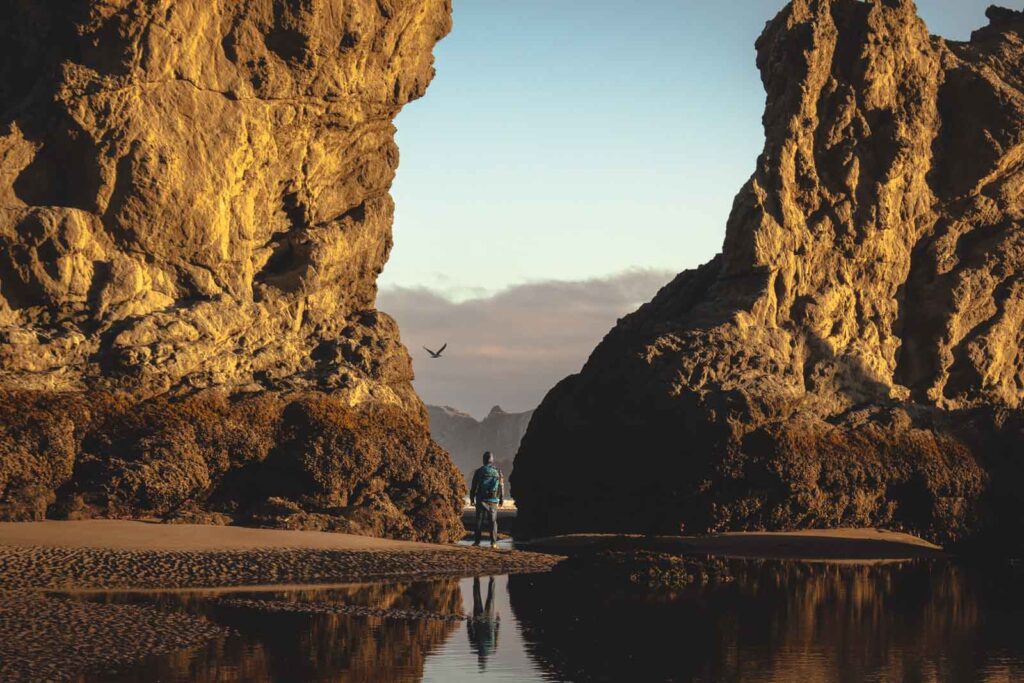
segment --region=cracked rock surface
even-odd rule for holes
[[[607,335],[582,370],[552,390],[536,413],[516,459],[511,491],[519,504],[519,532],[530,536],[572,531],[699,531],[881,525],[906,529],[942,543],[980,541],[1004,529],[1020,538],[1024,380],[1024,12],[992,7],[987,25],[962,44],[931,36],[910,0],[794,0],[768,25],[757,44],[757,62],[767,94],[764,151],[733,206],[721,255],[696,270],[684,272]]]
[[[411,387],[412,367],[393,320],[375,309],[376,280],[390,252],[393,205],[389,190],[399,160],[392,121],[403,105],[424,94],[433,74],[432,48],[450,29],[451,0],[203,0],[199,1],[85,0],[51,3],[14,0],[1,14],[0,104],[0,518],[33,519],[45,515],[180,516],[326,528],[441,540],[458,536],[462,483],[447,455],[429,439],[426,412]],[[368,430],[384,430],[386,438],[370,439]]]

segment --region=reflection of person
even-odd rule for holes
[[[488,524],[490,530],[491,548],[496,547],[498,532],[498,508],[503,502],[504,490],[501,472],[493,465],[494,455],[488,451],[483,454],[483,466],[474,473],[470,490],[470,502],[476,506],[476,532],[474,545],[479,547],[484,523]]]
[[[494,591],[495,581],[494,577],[489,577],[488,584],[486,603],[482,600],[480,578],[474,578],[473,595],[474,599],[473,616],[467,623],[468,636],[471,647],[478,654],[479,666],[481,671],[485,670],[487,658],[496,651],[498,638],[499,618],[494,609]]]

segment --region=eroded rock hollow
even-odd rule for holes
[[[910,0],[794,0],[768,25],[757,43],[757,62],[768,97],[763,122],[767,141],[753,175],[735,199],[721,255],[696,270],[685,272],[608,334],[579,374],[565,379],[547,397],[533,419],[515,463],[512,491],[520,508],[519,532],[528,535],[590,530],[685,532],[874,525],[903,528],[942,542],[982,541],[1005,529],[1021,538],[1024,424],[1024,12],[992,7],[987,25],[962,44],[931,36]]]
[[[429,438],[426,411],[411,387],[411,362],[392,319],[375,310],[376,280],[390,252],[393,205],[389,190],[399,160],[392,121],[403,105],[424,94],[433,74],[433,46],[450,30],[451,0],[205,0],[198,2],[75,0],[58,3],[11,0],[0,14],[0,108],[0,519],[35,519],[44,516],[134,516],[252,522],[443,540],[457,535],[463,484],[446,453]]]

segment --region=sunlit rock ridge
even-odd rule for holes
[[[608,334],[582,369],[552,390],[534,416],[515,463],[512,490],[520,509],[520,534],[532,535],[584,530],[691,531],[878,525],[901,527],[943,542],[979,541],[1002,529],[1021,530],[1024,355],[1024,13],[993,7],[987,13],[990,23],[962,44],[931,36],[910,0],[796,0],[769,23],[757,43],[757,63],[768,96],[763,120],[766,142],[752,176],[735,200],[721,254],[697,270],[684,272]]]
[[[251,521],[443,540],[457,533],[462,483],[446,454],[429,439],[426,411],[411,387],[412,368],[393,319],[375,310],[376,280],[390,252],[393,204],[389,191],[399,160],[392,121],[403,105],[424,94],[433,74],[433,46],[450,30],[451,0],[211,0],[180,2],[129,0],[74,0],[58,3],[11,0],[0,15],[4,43],[0,48],[0,366],[0,517],[152,515]]]

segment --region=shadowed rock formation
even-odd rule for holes
[[[507,413],[498,406],[494,406],[485,418],[479,421],[467,414],[450,407],[428,405],[432,435],[442,447],[450,453],[454,462],[466,478],[467,484],[471,482],[473,472],[482,465],[482,454],[486,451],[493,451],[498,468],[506,477],[511,473],[513,460],[531,419],[533,411],[518,413]]]
[[[904,528],[940,542],[976,540],[1003,527],[1019,531],[1024,373],[1024,13],[992,7],[989,26],[974,33],[969,44],[930,37],[911,0],[795,0],[768,24],[756,47],[766,96],[764,152],[733,205],[722,253],[706,265],[681,274],[650,302],[615,326],[579,373],[560,382],[538,409],[516,459],[512,490],[519,506],[519,532],[530,535],[587,530],[697,531],[874,525]]]
[[[4,43],[0,53],[0,348],[0,518],[37,518],[47,511],[124,516],[216,511],[235,516],[443,540],[459,532],[460,477],[446,456],[428,437],[426,412],[411,387],[412,366],[393,319],[375,310],[376,280],[390,251],[393,205],[389,190],[398,162],[392,121],[402,106],[423,94],[433,75],[432,46],[450,30],[451,0],[263,0],[174,3],[86,0],[52,3],[11,0],[0,14]]]

